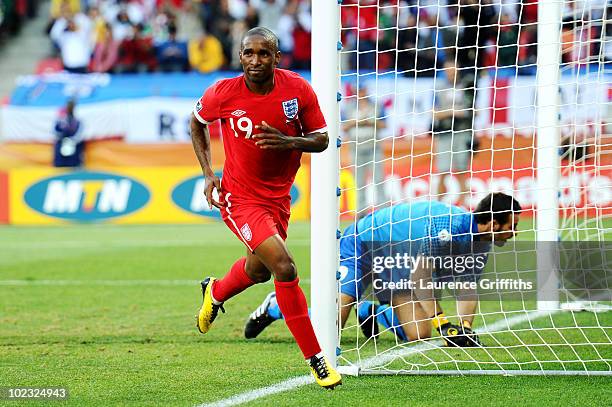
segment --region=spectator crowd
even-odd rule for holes
[[[344,0],[342,10],[342,38],[345,49],[349,51],[343,65],[360,70],[399,70],[408,75],[433,76],[436,70],[442,70],[450,54],[454,55],[458,68],[523,67],[536,64],[538,0]],[[563,3],[563,27],[562,38],[563,62],[583,63],[597,62],[600,55],[610,62],[610,24],[604,24],[611,8],[607,0],[568,0]],[[609,48],[600,52],[603,45]]]
[[[256,25],[266,26],[278,35],[283,56],[280,66],[293,69],[309,69],[311,48],[311,0],[52,0],[49,36],[60,54],[65,69],[72,72],[136,72],[197,70],[204,73],[222,69],[239,69],[238,52],[242,35]],[[408,75],[433,76],[436,70],[441,70],[451,54],[460,69],[514,66],[533,66],[536,60],[537,38],[537,0],[343,0],[341,8],[343,55],[343,69],[358,70],[399,70]],[[607,0],[573,0],[564,3],[562,38],[563,62],[584,63],[610,57],[609,34],[604,23],[609,15]]]
[[[240,69],[238,54],[242,35],[249,29],[257,25],[263,25],[273,30],[281,39],[281,50],[284,54],[282,66],[297,69],[310,69],[310,29],[311,25],[310,0],[202,0],[195,2],[183,0],[65,0],[51,0],[51,19],[48,30],[51,41],[60,56],[65,70],[75,73],[94,72],[145,72],[158,71],[169,72],[195,70],[202,72],[209,72],[221,69]]]

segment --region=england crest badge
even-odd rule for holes
[[[244,224],[240,229],[240,231],[242,235],[246,241],[251,241],[252,237],[252,233],[250,228],[248,224]]]
[[[299,99],[295,98],[294,99],[283,101],[282,104],[285,116],[288,118],[286,119],[292,120],[296,118],[298,111],[298,100]]]

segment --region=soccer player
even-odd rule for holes
[[[464,242],[472,250],[472,242],[482,242],[474,253],[489,249],[492,244],[500,246],[515,235],[521,211],[520,204],[511,196],[501,193],[491,193],[481,200],[472,214],[460,207],[433,201],[399,205],[378,210],[346,228],[340,242],[341,306],[340,319],[343,327],[354,304],[361,300],[363,293],[373,280],[371,254],[365,251],[373,247],[372,242],[414,242],[418,252],[433,255],[440,252],[437,248],[452,242],[459,248]],[[455,325],[449,322],[431,291],[415,289],[409,292],[401,291],[390,295],[391,304],[378,305],[369,301],[362,302],[358,308],[358,319],[366,337],[378,334],[377,322],[395,333],[401,341],[430,338],[433,326],[441,335],[449,346],[477,346],[480,342],[472,330],[472,323],[478,303],[469,291],[456,301],[461,324]],[[274,293],[270,293],[263,302],[250,316],[245,327],[245,336],[250,339],[255,337],[274,321],[283,318]],[[446,270],[434,270],[430,267],[416,267],[410,278],[414,280],[445,280],[457,278]],[[458,278],[475,280],[479,278],[482,268],[475,267]],[[376,292],[381,302],[389,302],[389,298],[381,299],[381,292]],[[391,281],[401,276],[385,277]]]
[[[277,68],[281,56],[278,47],[278,38],[269,29],[257,27],[247,32],[243,38],[239,55],[244,74],[237,77],[220,80],[207,89],[194,108],[191,126],[193,146],[206,180],[205,194],[209,205],[219,208],[225,223],[247,248],[246,256],[237,260],[222,279],[208,277],[202,283],[203,303],[197,317],[197,327],[202,334],[208,332],[220,309],[224,312],[223,303],[253,285],[267,281],[273,276],[277,302],[285,317],[286,323],[309,365],[317,383],[324,388],[333,388],[341,383],[341,377],[323,355],[312,326],[304,293],[300,287],[295,263],[285,243],[290,212],[290,191],[303,152],[322,152],[327,148],[328,138],[326,124],[315,94],[308,82],[295,73]],[[222,181],[215,175],[212,169],[208,123],[221,119],[225,159]]]

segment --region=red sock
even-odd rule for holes
[[[212,288],[212,294],[215,300],[220,302],[224,302],[248,288],[256,283],[250,279],[245,270],[246,258],[244,257],[235,262],[228,273],[221,279],[215,282]]]
[[[296,278],[293,282],[284,282],[274,281],[277,302],[287,325],[306,359],[308,359],[322,351],[320,347],[312,326],[308,313],[308,308],[305,296],[298,284],[300,278]]]

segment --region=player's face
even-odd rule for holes
[[[511,216],[509,216],[508,221],[504,224],[500,224],[496,221],[492,221],[493,241],[496,246],[503,246],[507,241],[511,239],[516,235],[518,228],[518,224],[520,216],[519,214],[514,214]]]
[[[274,70],[280,61],[280,52],[275,49],[273,45],[263,37],[254,35],[245,38],[242,44],[242,48],[240,52],[240,59],[245,75],[249,81],[259,84],[272,80]]]

